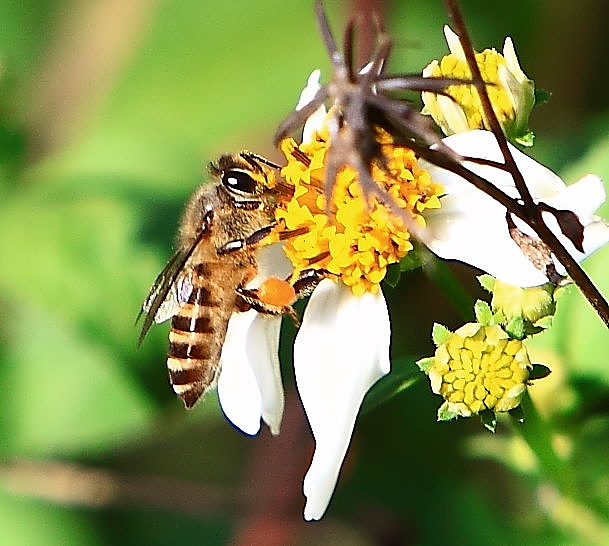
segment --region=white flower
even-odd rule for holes
[[[426,243],[432,251],[442,258],[459,260],[481,269],[507,283],[522,287],[541,285],[548,281],[546,275],[532,264],[509,235],[505,216],[506,208],[459,176],[421,160],[420,165],[429,171],[432,179],[444,186],[445,194],[441,199],[441,208],[425,212],[428,230]],[[535,202],[541,201],[557,209],[574,211],[584,227],[583,253],[579,252],[561,232],[553,215],[544,212],[544,220],[575,259],[579,262],[609,241],[609,225],[593,214],[605,199],[605,190],[598,176],[588,175],[568,186],[554,173],[510,145],[512,153]],[[495,138],[489,131],[476,130],[447,137],[442,141],[460,155],[504,162]],[[512,197],[518,197],[511,174],[499,169],[465,161],[466,167],[487,180]],[[534,231],[516,218],[516,226],[528,235],[535,236]],[[564,268],[556,263],[559,273],[564,273]]]
[[[351,438],[356,417],[365,394],[375,382],[390,371],[389,351],[390,335],[390,323],[386,303],[381,291],[356,297],[350,288],[341,283],[326,279],[317,286],[310,298],[294,346],[294,363],[297,386],[316,444],[313,460],[305,478],[303,490],[307,500],[303,517],[308,520],[318,520],[323,516],[335,487],[339,471]],[[328,122],[325,106],[321,105],[306,121],[303,131],[303,141],[312,140],[315,131]],[[296,108],[302,108],[314,97],[319,87],[320,71],[315,69],[309,78]]]
[[[316,444],[313,460],[304,480],[303,490],[307,500],[304,512],[305,520],[317,520],[323,516],[335,487],[362,400],[369,389],[378,379],[389,372],[390,323],[386,303],[381,292],[355,297],[351,289],[340,283],[325,279],[317,286],[308,302],[294,346],[294,365],[297,386]],[[261,419],[268,424],[273,434],[278,434],[283,410],[283,396],[277,354],[280,319],[266,317],[253,311],[236,313],[231,317],[221,357],[221,371],[218,383],[219,398],[225,415],[236,426],[249,435],[258,433]],[[282,263],[271,250],[280,246],[273,245],[259,254],[259,274],[249,286],[254,286],[270,274],[280,277],[290,275],[284,255]],[[316,128],[327,120],[325,107],[321,106],[305,123],[303,138],[311,139]],[[319,88],[319,71],[313,71],[298,103],[300,109],[311,100]]]

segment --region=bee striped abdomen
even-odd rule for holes
[[[227,325],[229,313],[223,312],[218,293],[213,289],[210,281],[211,271],[208,265],[201,264],[194,268],[191,281],[193,288],[187,301],[172,319],[172,326],[169,336],[169,345],[167,363],[170,380],[174,390],[183,401],[187,408],[191,408],[215,381],[219,370],[219,361],[221,348]]]

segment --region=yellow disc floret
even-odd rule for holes
[[[446,400],[444,409],[453,415],[468,416],[487,410],[498,412],[508,411],[518,406],[525,391],[531,367],[526,349],[521,341],[512,338],[498,325],[485,326],[477,323],[470,323],[461,327],[437,347],[433,361],[427,372],[434,393],[439,394]]]
[[[487,122],[483,119],[481,102],[477,92],[472,85],[458,85],[449,87],[447,91],[461,107],[471,129],[481,128],[490,129]],[[514,105],[508,90],[500,85],[492,85],[487,87],[487,91],[497,117],[502,125],[515,118]],[[499,84],[499,66],[505,66],[505,59],[495,49],[487,49],[475,56],[481,71],[483,81]],[[434,66],[431,72],[431,76],[442,77],[450,77],[460,79],[471,79],[471,74],[466,61],[460,60],[450,53],[441,59],[439,63]]]
[[[496,116],[508,138],[524,145],[532,145],[531,134],[527,128],[529,116],[535,102],[534,83],[524,73],[520,67],[511,39],[506,38],[502,54],[493,49],[486,49],[475,56],[483,81],[489,84],[486,89]],[[492,129],[485,117],[478,93],[472,85],[463,84],[448,87],[446,91],[449,97],[424,91],[422,96],[425,107],[422,112],[431,115],[447,136],[473,129]],[[445,33],[451,53],[438,60],[432,61],[423,71],[424,77],[440,77],[471,80],[472,76],[459,37],[446,26]]]
[[[299,144],[290,138],[281,141],[281,149],[288,161],[281,173],[286,183],[294,188],[293,198],[276,209],[276,218],[285,230],[299,230],[300,234],[287,240],[284,249],[294,268],[294,277],[306,269],[323,269],[336,276],[358,296],[366,292],[376,293],[389,265],[400,261],[413,247],[405,222],[374,198],[363,197],[356,170],[346,166],[338,172],[330,202],[327,207],[324,186],[328,132],[316,133],[312,141]],[[418,167],[416,156],[411,149],[394,145],[388,134],[378,133],[386,168],[373,165],[371,174],[373,179],[394,201],[396,205],[412,216],[414,222],[421,226],[426,225],[422,214],[426,209],[439,208],[441,186],[432,182],[427,171]]]

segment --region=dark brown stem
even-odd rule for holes
[[[448,12],[459,37],[472,75],[473,83],[479,95],[485,117],[497,141],[505,162],[505,169],[510,172],[523,203],[523,205],[505,195],[499,190],[491,192],[488,183],[485,190],[480,185],[479,177],[464,167],[464,172],[458,173],[453,169],[449,169],[469,181],[505,206],[512,213],[527,223],[550,249],[606,325],[609,328],[609,304],[587,275],[546,224],[542,217],[541,210],[533,200],[522,175],[515,162],[500,124],[495,114],[477,62],[471,40],[456,0],[445,0]]]

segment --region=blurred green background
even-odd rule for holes
[[[609,361],[609,334],[575,288],[561,299],[555,328],[535,341],[534,359],[552,366],[553,374],[531,388],[540,420],[531,419],[524,436],[506,420],[492,436],[474,420],[436,424],[437,399],[424,380],[361,417],[330,508],[321,523],[302,522],[302,479],[314,447],[293,384],[290,369],[291,324],[285,323],[282,352],[288,401],[282,434],[274,439],[265,429],[256,439],[243,436],[223,419],[213,393],[192,412],[184,411],[168,385],[165,364],[167,326],[155,328],[138,351],[134,319],[149,286],[169,255],[180,210],[191,191],[201,182],[206,162],[223,152],[246,148],[279,160],[271,141],[276,125],[293,106],[311,69],[329,69],[309,1],[129,0],[0,0],[0,543],[14,545],[308,544],[335,545],[564,545],[609,544]],[[609,77],[606,67],[608,4],[605,0],[557,0],[482,2],[463,0],[462,5],[477,48],[501,47],[506,34],[513,36],[524,71],[554,96],[534,113],[531,124],[538,138],[533,155],[571,181],[590,171],[609,179]],[[441,28],[447,20],[440,0],[327,2],[327,8],[337,37],[354,8],[379,8],[396,43],[391,70],[414,73],[446,51]],[[405,275],[397,289],[386,291],[392,316],[394,369],[399,378],[418,375],[412,361],[433,351],[429,333],[434,320],[455,328],[463,321],[434,282],[421,272]],[[609,250],[603,249],[585,266],[605,294],[609,294]],[[473,299],[481,294],[472,272],[456,265],[453,270]],[[536,459],[529,445],[553,446],[557,458]]]

